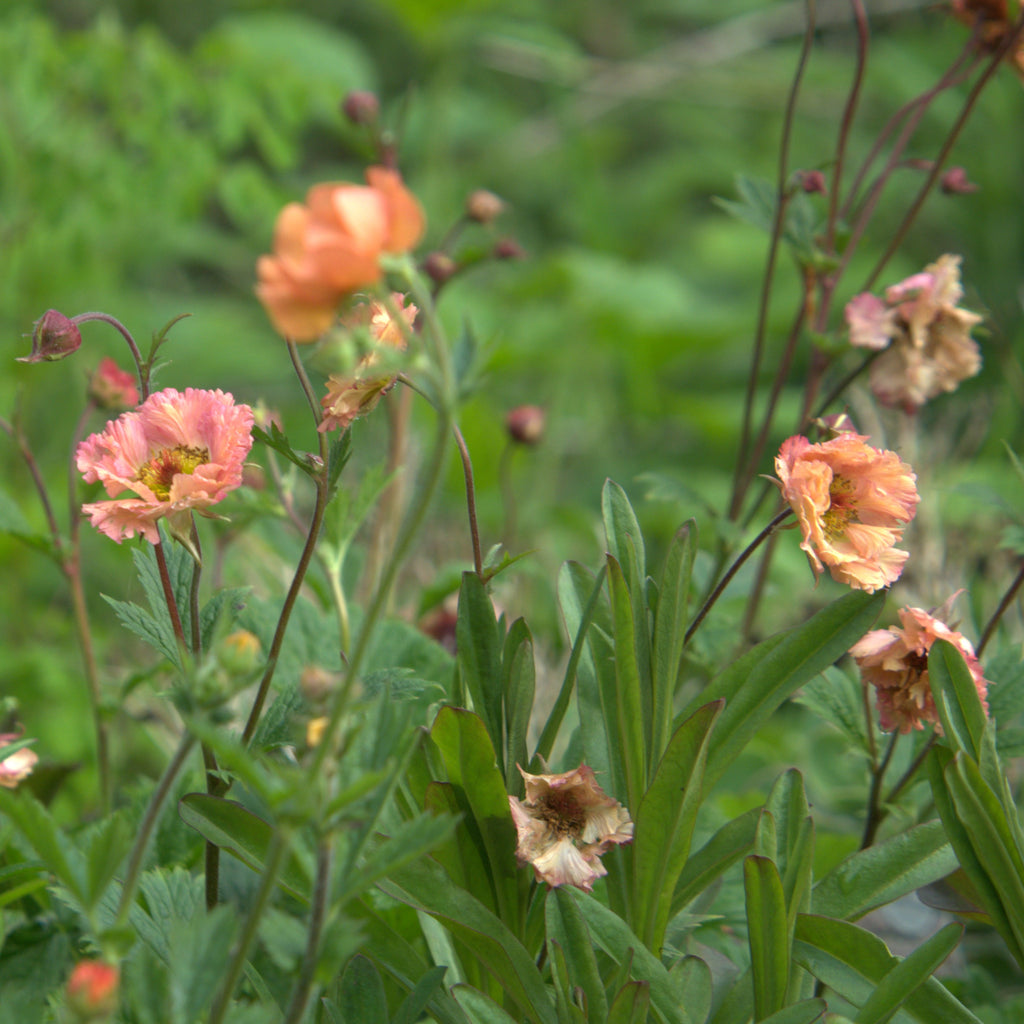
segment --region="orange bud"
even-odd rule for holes
[[[72,973],[66,988],[67,1004],[79,1021],[95,1021],[108,1018],[118,1006],[119,970],[117,966],[97,960],[86,960],[78,963]]]

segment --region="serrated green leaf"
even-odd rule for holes
[[[309,476],[316,476],[320,469],[310,459],[309,453],[299,453],[292,448],[287,438],[276,423],[270,422],[270,432],[268,432],[259,427],[254,426],[252,432],[254,440],[261,442],[287,459]]]
[[[868,754],[869,748],[866,731],[863,701],[863,683],[837,668],[829,667],[817,678],[806,683],[794,697],[794,701],[807,707],[816,715],[839,730],[851,746]]]
[[[761,1020],[783,1008],[789,983],[790,963],[790,945],[786,922],[787,918],[784,891],[777,867],[772,861],[764,857],[752,855],[744,860],[744,882],[754,998],[755,1020]]]
[[[81,852],[64,835],[45,808],[27,791],[14,791],[0,788],[0,811],[11,820],[52,874],[75,898],[82,906],[86,906],[88,890],[86,864]]]

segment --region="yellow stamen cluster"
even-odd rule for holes
[[[174,478],[178,474],[192,474],[197,467],[209,461],[209,450],[204,447],[179,445],[173,448],[160,449],[139,471],[137,479],[152,491],[159,500],[168,500]]]

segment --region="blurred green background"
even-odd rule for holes
[[[535,581],[522,608],[549,649],[560,643],[551,590],[557,565],[570,556],[592,564],[599,554],[599,493],[604,477],[617,478],[636,501],[653,547],[690,514],[711,534],[732,473],[766,239],[712,201],[734,195],[734,175],[774,176],[783,109],[803,31],[802,4],[733,0],[376,0],[372,2],[157,0],[99,4],[78,0],[7,0],[0,21],[0,415],[11,418],[16,407],[62,508],[69,439],[84,402],[84,377],[103,355],[125,356],[119,337],[101,325],[88,324],[81,353],[61,363],[28,367],[13,360],[29,351],[32,322],[49,306],[70,314],[97,308],[119,317],[142,341],[179,312],[193,315],[174,329],[157,386],[223,387],[240,400],[279,408],[296,447],[314,447],[313,435],[283,349],[253,295],[255,259],[269,249],[275,215],[317,180],[359,179],[371,153],[362,134],[338,114],[339,101],[350,89],[373,89],[400,144],[400,165],[430,216],[425,252],[441,240],[474,188],[490,188],[509,204],[493,234],[471,236],[480,245],[513,236],[527,258],[483,267],[459,279],[444,294],[440,312],[454,334],[468,321],[489,352],[487,377],[461,418],[475,462],[485,546],[499,538],[504,514],[497,479],[508,409],[529,402],[547,409],[548,429],[540,447],[517,453],[512,468],[519,498],[517,548],[535,550],[522,572]],[[987,316],[983,376],[920,414],[917,432],[888,419],[890,445],[911,445],[935,497],[921,527],[941,547],[910,581],[921,604],[939,603],[971,571],[1001,581],[995,530],[1018,515],[1020,483],[1008,470],[1003,441],[1019,448],[1024,381],[1017,355],[1021,330],[1021,83],[1003,69],[988,89],[952,156],[981,187],[973,196],[935,196],[881,283],[895,282],[946,252],[963,253],[967,305]],[[79,759],[89,747],[66,591],[58,572],[33,549],[5,536],[0,539],[0,694],[15,694],[55,758]],[[875,17],[870,69],[850,154],[857,161],[895,108],[934,82],[964,44],[964,29],[928,2],[869,3]],[[854,39],[844,4],[821,4],[822,24],[802,95],[790,166],[817,167],[827,163],[852,75]],[[459,471],[453,463],[442,504],[414,571],[425,584],[438,564],[469,558]],[[837,308],[857,289],[922,177],[912,169],[895,176]],[[85,529],[91,594],[136,595],[127,551]],[[27,471],[9,440],[0,435],[5,515],[44,525]],[[112,683],[131,674],[139,654],[101,601],[92,608]],[[789,325],[799,278],[787,258],[772,311],[766,382]],[[935,104],[908,156],[933,155],[966,93],[962,87]],[[383,418],[357,426],[355,471],[384,458]],[[774,446],[792,430],[800,384],[786,392]],[[791,577],[809,591],[807,568],[793,543],[783,555]],[[799,383],[808,353],[802,349],[793,375]]]

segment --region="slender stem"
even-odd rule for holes
[[[863,837],[858,850],[865,850],[873,844],[877,831],[887,814],[885,807],[879,805],[879,797],[884,776],[893,755],[900,733],[897,731],[892,734],[881,763],[876,766],[872,773],[872,781],[868,801],[868,812]]]
[[[321,838],[317,848],[317,865],[306,946],[286,1015],[284,1024],[301,1024],[307,1006],[316,970],[329,895],[332,858],[332,841],[329,835]]]
[[[64,554],[63,543],[45,482],[38,465],[18,422],[12,423],[0,416],[0,427],[17,445],[23,460],[30,473],[42,507],[56,555],[62,559]]]
[[[824,415],[827,410],[843,393],[855,379],[861,375],[884,350],[869,351],[859,364],[842,378],[819,404],[817,410],[811,419],[816,419]]]
[[[748,599],[740,634],[744,647],[753,639],[753,629],[760,603],[767,581],[776,543],[779,535],[774,532],[768,539],[764,547],[750,595]]]
[[[179,647],[183,653],[188,648],[176,599],[170,579],[165,550],[162,541],[153,545],[161,582],[172,625]]]
[[[733,521],[738,517],[746,484],[743,473],[749,461],[748,454],[751,437],[754,404],[766,338],[771,295],[778,254],[781,242],[788,195],[787,188],[789,149],[798,95],[814,38],[815,16],[815,0],[807,0],[807,23],[797,67],[790,89],[785,110],[779,153],[775,210],[765,271],[762,282],[750,372],[748,377],[740,439],[729,518]]]
[[[1024,581],[1024,562],[1022,562],[1017,574],[1007,590],[985,628],[976,649],[976,655],[980,658],[1002,617],[1015,598]]]
[[[886,805],[891,803],[912,779],[932,748],[938,740],[938,734],[933,732],[911,764],[889,792],[885,800]]]
[[[98,321],[106,323],[115,328],[123,336],[129,347],[138,373],[140,385],[140,394],[143,401],[148,398],[150,393],[148,368],[144,364],[140,351],[132,335],[124,325],[114,317],[102,312],[93,311],[78,314],[70,319],[76,324],[92,321]]]
[[[142,866],[149,840],[159,818],[162,807],[177,775],[184,763],[195,741],[192,735],[186,733],[182,738],[176,751],[154,791],[139,829],[130,857],[122,889],[115,926],[119,928],[126,925],[138,885]]]
[[[873,766],[877,763],[877,747],[875,735],[874,718],[871,703],[869,689],[868,685],[862,683],[862,705],[864,710],[865,720],[865,730],[868,744],[870,759]]]
[[[856,64],[853,81],[841,119],[829,198],[825,237],[825,247],[828,252],[835,252],[835,234],[838,218],[838,207],[842,176],[845,166],[846,149],[853,123],[865,74],[869,41],[869,24],[862,0],[851,0],[851,7],[856,27],[858,40]]]
[[[472,465],[469,452],[464,437],[457,424],[453,422],[452,429],[461,460],[465,479],[466,495],[470,532],[472,543],[475,570],[478,577],[483,578],[483,565],[476,509],[475,490]]]
[[[286,339],[286,343],[289,357],[308,403],[313,414],[316,423],[318,427],[323,418],[323,411],[298,352],[297,344],[290,339]],[[321,454],[323,454],[323,445],[321,445]]]
[[[260,885],[250,905],[242,932],[237,941],[221,985],[211,1009],[207,1024],[222,1024],[231,1003],[231,998],[242,972],[251,947],[256,937],[259,925],[275,887],[289,844],[286,838],[278,828],[274,830],[266,855]]]
[[[702,622],[737,572],[765,539],[769,537],[782,522],[792,513],[792,509],[788,507],[778,513],[737,558],[728,569],[707,599],[688,629],[684,638],[684,644],[688,643]]]

